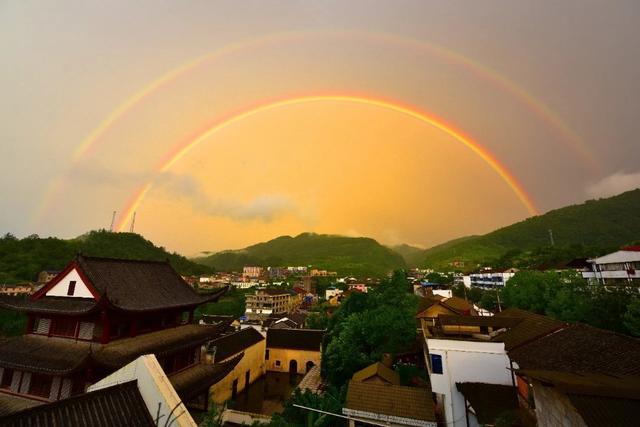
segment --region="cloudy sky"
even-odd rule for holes
[[[427,246],[468,234],[483,233],[534,214],[592,198],[607,196],[640,186],[640,120],[640,3],[636,1],[381,1],[214,1],[62,2],[0,1],[0,232],[73,237],[91,229],[108,228],[115,209],[117,229],[127,230],[136,211],[135,230],[165,247],[185,253],[240,247],[281,235],[306,231],[371,236],[389,245],[403,242]]]

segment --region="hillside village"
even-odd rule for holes
[[[341,276],[338,272],[306,266],[244,266],[242,271],[181,275],[166,261],[133,260],[75,255],[61,271],[43,270],[33,284],[5,287],[0,302],[4,313],[14,313],[24,319],[20,331],[0,342],[0,426],[51,425],[64,414],[74,414],[78,425],[130,425],[123,417],[134,417],[137,425],[321,425],[472,426],[486,425],[517,426],[575,426],[634,425],[640,406],[640,339],[640,306],[637,291],[640,280],[640,246],[628,246],[604,256],[577,260],[542,271],[481,267],[474,274],[418,268],[391,273],[385,278]],[[624,293],[630,302],[624,316],[625,333],[540,313],[517,302],[517,296],[530,286],[531,276],[562,278],[555,286]],[[242,312],[225,313],[225,302],[237,300]]]

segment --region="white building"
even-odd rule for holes
[[[498,271],[494,271],[490,268],[486,268],[481,271],[482,272],[470,274],[469,277],[470,286],[474,286],[484,288],[489,288],[504,287],[508,281],[510,279],[520,270],[514,268]]]
[[[631,284],[636,285],[640,285],[640,246],[632,246],[623,248],[619,251],[596,258],[588,260],[592,267],[592,271],[586,272],[582,272],[583,278],[606,285],[623,284],[627,285]]]
[[[479,426],[477,421],[471,416],[467,425],[465,402],[464,397],[456,388],[456,383],[466,383],[471,382],[506,385],[512,385],[512,377],[509,369],[509,359],[506,352],[504,342],[490,342],[428,338],[427,342],[428,352],[428,365],[432,390],[436,395],[437,406],[443,408],[447,425],[456,427]]]
[[[325,290],[325,299],[328,300],[335,296],[342,294],[344,292],[340,289],[334,288],[329,288]]]

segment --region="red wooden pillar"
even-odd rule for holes
[[[24,332],[24,334],[28,334],[32,332],[33,330],[34,321],[34,317],[31,315],[29,315],[28,318],[27,325],[26,323],[26,328]]]
[[[110,336],[110,323],[107,314],[106,310],[101,311],[101,321],[103,329],[102,331],[101,342],[102,344],[106,344],[109,342]]]
[[[130,337],[134,337],[137,335],[138,327],[138,320],[137,318],[133,318],[132,320],[131,318],[130,331]]]

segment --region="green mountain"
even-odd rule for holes
[[[454,260],[465,261],[465,269],[473,268],[478,264],[490,263],[507,265],[520,262],[522,266],[532,266],[547,262],[566,261],[572,257],[597,255],[639,239],[640,233],[640,188],[610,198],[586,201],[582,204],[574,205],[551,211],[543,215],[536,216],[481,236],[470,236],[448,242],[426,250],[421,255],[419,265],[445,269]],[[552,230],[555,246],[551,247],[549,230]]]
[[[180,255],[168,252],[162,247],[158,247],[138,234],[130,233],[113,233],[105,231],[92,231],[77,238],[68,240],[53,238],[40,238],[34,235],[19,240],[9,233],[0,239],[0,283],[13,283],[21,281],[34,281],[38,273],[43,270],[60,270],[80,252],[85,255],[133,259],[158,260],[168,260],[177,271],[183,274],[199,274],[212,271],[211,268],[195,263]]]
[[[405,267],[405,263],[401,255],[369,238],[356,238],[332,235],[325,235],[309,233],[304,233],[295,237],[287,236],[282,236],[267,242],[256,244],[241,250],[219,252],[209,256],[193,260],[221,271],[240,271],[245,265],[268,266],[303,266],[312,265],[319,268],[338,272],[338,274],[347,274],[363,276],[385,276],[389,271]]]
[[[398,245],[392,246],[390,248],[402,256],[408,266],[417,266],[422,260],[425,249],[413,246],[406,244],[402,244]]]

